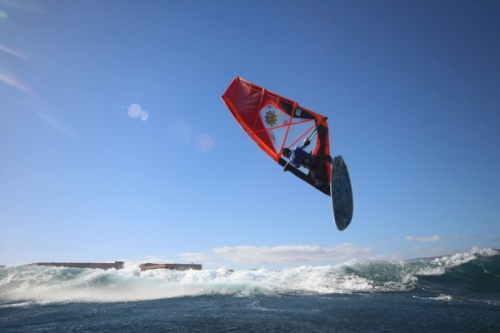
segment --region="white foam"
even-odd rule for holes
[[[368,279],[351,275],[344,275],[341,269],[329,266],[324,267],[299,267],[276,271],[263,269],[257,270],[245,270],[230,272],[223,270],[182,271],[154,270],[142,272],[134,268],[126,268],[122,270],[103,270],[39,267],[21,267],[13,270],[0,281],[0,299],[12,302],[28,300],[40,302],[103,302],[130,301],[213,294],[226,294],[239,295],[293,293],[334,293],[368,291],[374,288]]]
[[[426,263],[415,273],[418,275],[441,275],[445,273],[447,269],[461,265],[477,259],[478,257],[487,256],[485,257],[492,256],[499,254],[497,250],[474,247],[469,251],[441,257],[430,260],[422,259],[421,262]]]
[[[454,299],[452,296],[444,294],[440,294],[440,295],[432,297],[425,297],[413,296],[413,298],[428,300],[445,301],[453,301]]]
[[[412,290],[417,284],[417,275],[442,275],[448,268],[465,263],[481,255],[493,255],[499,252],[477,249],[468,252],[435,259],[425,259],[408,262],[393,260],[354,260],[334,266],[305,266],[293,267],[278,271],[264,269],[228,271],[223,269],[207,270],[172,271],[163,269],[142,271],[134,264],[126,264],[124,269],[118,270],[83,269],[48,267],[19,267],[7,269],[0,272],[0,304],[31,302],[113,302],[146,300],[177,297],[220,294],[240,296],[257,295],[276,295],[284,293],[312,293],[319,294],[400,291]]]

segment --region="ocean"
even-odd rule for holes
[[[137,266],[129,265],[121,270],[112,270],[20,266],[0,270],[0,332],[303,332],[500,332],[500,250],[476,249],[443,257],[408,260],[352,260],[337,265],[292,267],[277,271],[264,269],[227,271],[223,269],[215,270],[187,271],[152,270],[141,272]]]

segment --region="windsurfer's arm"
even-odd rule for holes
[[[302,145],[300,146],[303,150],[304,149],[310,144],[310,140],[307,138],[305,138]]]

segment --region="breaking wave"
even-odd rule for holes
[[[353,260],[342,264],[326,266],[302,266],[276,271],[266,269],[229,271],[222,269],[214,270],[188,271],[153,270],[141,272],[138,267],[130,265],[120,270],[112,270],[21,266],[0,270],[0,307],[11,306],[33,302],[39,303],[62,302],[112,302],[137,301],[188,296],[217,295],[249,296],[256,295],[357,293],[388,292],[402,292],[414,290],[433,290],[438,299],[451,300],[455,290],[486,291],[500,294],[500,252],[494,249],[476,249],[467,252],[435,258],[425,258],[406,261],[392,260]]]

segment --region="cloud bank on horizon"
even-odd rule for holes
[[[335,264],[343,260],[370,258],[378,255],[379,251],[374,248],[368,247],[358,247],[351,243],[346,243],[331,247],[322,247],[315,245],[288,245],[268,247],[248,246],[221,247],[210,250],[209,253],[195,252],[180,253],[178,257],[191,262],[202,262],[209,266],[223,266],[226,264],[232,264],[244,266],[269,266],[331,264]],[[447,250],[443,248],[437,248],[423,249],[419,248],[415,254],[415,248],[409,253],[425,256],[444,255],[449,254]],[[434,242],[438,243],[446,238],[436,235],[425,237],[405,236],[406,242],[418,242],[423,243]],[[461,238],[456,237],[452,239],[458,242]]]
[[[407,236],[404,238],[408,241],[421,242],[436,242],[442,240],[443,238],[437,235],[433,235],[429,237],[421,237]]]

